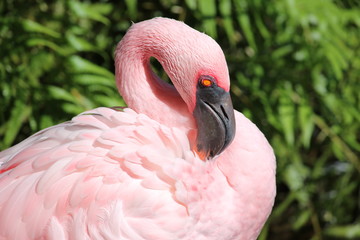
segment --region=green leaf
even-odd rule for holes
[[[352,239],[356,239],[360,238],[360,223],[355,223],[353,224],[341,226],[332,226],[325,228],[324,232],[326,236],[340,238]]]
[[[291,45],[286,45],[281,47],[280,47],[273,51],[272,53],[272,57],[276,60],[279,60],[277,59],[281,58],[290,53],[293,51],[293,46]]]
[[[225,0],[221,0],[219,4],[219,9],[221,14],[223,18],[223,23],[227,37],[231,46],[235,46],[236,43],[235,38],[235,31],[233,25],[232,18],[231,20],[232,14],[231,15],[232,6],[231,1]]]
[[[119,95],[118,98],[111,97],[102,95],[98,95],[94,97],[94,101],[95,99],[97,103],[99,103],[100,106],[108,107],[121,106],[126,106],[125,102],[123,100]]]
[[[73,78],[74,82],[85,86],[94,85],[100,85],[107,86],[112,88],[116,88],[114,78],[110,78],[108,77],[90,74],[78,74],[80,75],[75,75]]]
[[[85,109],[82,107],[76,104],[70,103],[64,103],[60,106],[62,106],[63,110],[67,113],[74,115],[76,115],[86,110],[90,110],[89,109]]]
[[[294,53],[293,58],[294,56],[294,59],[300,62],[305,60],[309,58],[307,51],[304,49],[302,49]]]
[[[307,177],[308,173],[308,171],[304,165],[300,163],[293,163],[286,167],[284,174],[284,178],[287,184],[291,190],[296,192],[297,191],[303,188],[305,179]]]
[[[83,38],[77,36],[73,34],[68,32],[66,35],[66,38],[70,45],[71,46],[76,50],[79,51],[96,51],[98,50],[97,47],[92,44]]]
[[[50,28],[40,24],[36,22],[29,19],[23,19],[22,21],[23,29],[29,32],[35,32],[45,34],[54,38],[60,38],[61,35]]]
[[[197,2],[199,1],[193,0],[185,0],[187,6],[193,11],[195,11],[197,7]]]
[[[36,47],[42,46],[47,47],[53,50],[61,55],[65,56],[70,54],[71,52],[71,50],[70,49],[61,47],[55,43],[51,41],[45,39],[37,38],[31,38],[26,41],[26,44],[31,47],[38,46]]]
[[[48,91],[53,98],[66,101],[77,103],[76,99],[71,93],[60,87],[54,86],[48,86]]]
[[[73,56],[68,59],[73,71],[76,73],[90,73],[100,75],[105,77],[114,79],[114,74],[109,71],[108,70],[93,63],[85,59],[78,56]]]
[[[9,121],[7,122],[7,126],[2,146],[2,148],[6,148],[12,145],[17,135],[20,130],[22,125],[26,120],[29,116],[31,114],[32,108],[24,103],[21,99],[17,99],[19,100],[16,100],[14,108],[11,111],[11,113]]]
[[[244,14],[239,14],[238,17],[238,21],[243,31],[247,41],[252,49],[256,52],[257,52],[257,47],[254,34],[253,35],[252,26],[248,15]]]
[[[209,35],[214,38],[217,38],[216,23],[215,14],[216,16],[216,4],[215,0],[202,0],[198,2],[199,6],[199,11],[201,12],[203,20],[203,25],[205,33]]]
[[[285,95],[280,96],[280,99],[278,108],[280,121],[282,124],[282,128],[285,135],[286,142],[290,145],[294,145],[294,125],[295,111],[295,107],[293,102],[289,97],[284,94]]]
[[[136,0],[125,0],[125,3],[128,9],[129,13],[129,15],[133,21],[137,18],[137,5],[138,1]]]
[[[97,21],[101,22],[106,25],[110,24],[110,20],[102,15],[104,14],[111,10],[111,5],[101,4],[96,4],[96,5],[83,2],[70,1],[68,2],[70,7],[70,8],[75,15],[81,18],[88,18]]]
[[[317,93],[321,95],[325,95],[327,92],[327,87],[328,81],[324,75],[321,71],[322,70],[320,65],[318,65],[314,67],[311,74],[312,76],[313,82],[313,86]]]
[[[333,71],[337,79],[341,79],[343,76],[342,70],[343,68],[346,63],[344,62],[343,58],[336,48],[329,44],[325,45],[327,46],[325,50],[325,55],[330,63]]]
[[[256,11],[255,18],[255,23],[257,27],[259,30],[259,31],[264,39],[269,40],[271,35],[271,34],[268,30],[263,21],[259,13],[257,12]]]
[[[303,101],[298,110],[299,121],[301,129],[301,136],[302,144],[303,144],[305,148],[309,148],[310,144],[311,137],[313,132],[314,126],[313,114],[312,109],[310,105],[304,101]]]
[[[303,210],[292,225],[292,227],[294,230],[298,230],[302,227],[307,223],[311,216],[311,210],[309,209],[305,209],[304,212]]]
[[[42,115],[40,119],[40,128],[43,129],[54,125],[55,124],[53,120],[53,117],[49,115]]]

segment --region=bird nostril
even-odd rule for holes
[[[223,114],[228,121],[229,119],[229,118],[222,104],[220,107],[221,109]]]
[[[211,150],[209,154],[211,154],[208,156],[213,157],[214,157],[214,152]]]

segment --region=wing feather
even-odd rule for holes
[[[186,135],[173,130],[165,127],[147,117],[127,108],[122,111],[106,108],[99,108],[84,113],[63,124],[48,128],[30,137],[14,147],[0,153],[0,217],[0,238],[34,239],[43,236],[55,239],[95,239],[149,239],[156,231],[160,232],[159,239],[167,239],[179,225],[180,220],[167,224],[163,213],[185,216],[187,211],[175,198],[173,192],[176,187],[175,177],[180,173],[170,167],[184,166],[183,156],[192,155]],[[154,233],[144,230],[140,222],[154,228]]]

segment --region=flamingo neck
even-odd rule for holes
[[[163,66],[165,70],[169,61],[160,57],[156,47],[152,47],[151,44],[143,44],[143,39],[138,36],[134,37],[128,33],[119,44],[116,51],[115,62],[117,88],[128,106],[139,113],[145,114],[162,124],[172,127],[178,127],[184,129],[190,129],[196,127],[195,121],[187,106],[175,88],[175,87],[163,81],[151,70],[150,63],[150,57],[155,57]]]

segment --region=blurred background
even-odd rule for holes
[[[227,58],[232,84],[232,95],[235,108],[254,121],[267,137],[274,148],[277,158],[277,178],[278,192],[274,209],[259,239],[302,239],[360,239],[360,103],[360,0],[173,0],[142,1],[130,0],[121,1],[37,0],[6,0],[0,2],[0,151],[11,146],[43,128],[65,121],[86,110],[102,106],[125,106],[115,87],[113,55],[114,48],[132,23],[158,16],[164,16],[180,20],[216,39],[223,49]],[[164,77],[159,66],[155,64],[159,74]]]

